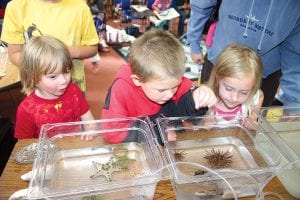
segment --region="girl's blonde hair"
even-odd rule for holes
[[[146,32],[132,43],[129,54],[129,62],[131,66],[132,73],[136,75],[140,78],[141,82],[145,82],[151,79],[181,79],[184,73],[185,67],[185,55],[184,50],[179,40],[174,36],[170,33],[166,31],[155,29]]]
[[[208,84],[212,89],[218,97],[219,86],[218,81],[226,77],[237,78],[243,78],[248,76],[252,76],[255,79],[254,82],[255,83],[250,94],[249,99],[254,96],[260,87],[262,78],[263,66],[261,60],[259,56],[255,51],[248,47],[236,44],[228,45],[219,56],[214,67],[209,80]]]
[[[21,82],[23,87],[22,91],[26,94],[30,93],[36,88],[36,84],[41,80],[42,75],[46,75],[55,71],[59,68],[62,73],[68,73],[73,66],[72,60],[69,53],[67,46],[62,42],[58,39],[51,36],[37,36],[30,39],[24,46],[21,58],[20,70]]]

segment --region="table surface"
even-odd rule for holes
[[[0,92],[8,90],[13,87],[20,85],[20,79],[19,68],[11,63],[10,61],[7,61],[6,74],[5,76],[1,77],[0,78]]]
[[[38,140],[34,139],[26,139],[24,140],[19,140],[16,145],[4,170],[0,179],[0,200],[4,199],[8,199],[10,195],[12,195],[15,191],[26,188],[28,187],[28,183],[20,179],[20,176],[27,172],[31,170],[32,166],[31,164],[24,165],[20,165],[16,164],[13,160],[13,156],[24,147]],[[161,180],[157,185],[154,197],[155,200],[162,200],[175,199],[175,196],[170,180]],[[267,185],[264,190],[264,192],[275,192],[279,195],[286,200],[292,199],[296,199],[291,196],[282,185],[280,181],[276,178],[273,178]],[[245,200],[256,199],[253,197],[240,198]],[[267,199],[279,199],[272,196],[264,198]]]

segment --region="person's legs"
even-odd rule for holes
[[[180,10],[179,13],[180,14],[178,26],[178,35],[179,37],[183,35],[184,31],[185,22],[186,16],[186,12],[184,10]]]
[[[201,83],[203,83],[208,82],[210,75],[214,66],[207,58],[206,56],[205,59],[202,69],[201,74]]]
[[[277,91],[277,89],[279,85],[279,80],[282,74],[280,70],[277,71],[271,74],[265,78],[262,79],[262,83],[261,88],[264,94],[264,98],[263,105],[261,106],[266,107],[271,106],[274,100],[275,95]]]
[[[100,50],[104,52],[108,52],[109,50],[109,46],[107,45],[106,38],[106,17],[105,13],[99,13],[97,17],[96,24],[96,26],[98,34],[99,40]]]
[[[169,30],[169,28],[170,24],[169,26],[170,22],[169,20],[167,21],[166,22],[163,26],[163,30]]]

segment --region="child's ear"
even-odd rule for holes
[[[139,77],[137,75],[133,74],[130,76],[130,77],[133,82],[137,87],[141,86],[141,82]]]

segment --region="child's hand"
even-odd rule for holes
[[[252,111],[248,117],[249,119],[255,122],[259,121],[258,120],[258,114],[257,113],[253,111],[253,113]]]
[[[197,88],[197,89],[193,91],[193,97],[195,104],[195,109],[198,109],[202,107],[209,107],[209,108],[213,106],[217,103],[217,98],[214,93],[212,89],[205,85],[201,85],[201,86]]]
[[[257,129],[259,124],[258,123],[258,114],[257,116],[256,112],[252,112],[242,123],[242,125],[246,127],[249,130],[255,130]]]
[[[242,125],[249,130],[257,130],[258,126],[259,126],[258,122],[251,119],[251,117],[248,117],[248,118],[242,121]]]
[[[82,137],[79,139],[89,141],[94,139],[95,138],[95,134],[85,134],[80,136]]]
[[[176,133],[173,131],[169,131],[167,135],[168,142],[169,141],[176,141],[176,137],[177,137]]]
[[[84,131],[80,138],[81,140],[85,140],[88,141],[92,140],[97,137],[96,129],[97,130],[98,130],[97,128],[97,124],[93,123],[87,123],[82,126]],[[88,115],[91,115],[90,111],[87,113],[86,113],[84,118],[87,119],[91,119],[94,118]]]

